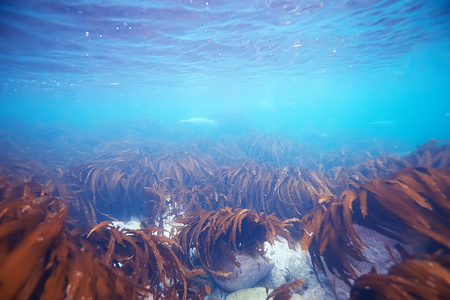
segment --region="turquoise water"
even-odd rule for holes
[[[170,134],[173,139],[181,138],[177,132],[198,137],[207,136],[215,138],[252,133],[275,133],[302,141],[315,139],[335,145],[362,139],[384,140],[406,145],[412,149],[431,138],[450,139],[450,3],[446,1],[199,1],[35,1],[2,1],[0,7],[0,124],[2,131],[25,134],[37,126],[66,128],[93,133],[140,131],[155,134]],[[192,118],[206,118],[214,121],[215,125],[179,123]]]

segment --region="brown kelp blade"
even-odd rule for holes
[[[210,272],[222,276],[227,275],[221,273],[219,267],[215,265],[215,261],[214,257],[219,253],[225,255],[229,255],[233,252],[242,251],[249,253],[261,251],[265,240],[273,244],[275,238],[278,236],[292,242],[292,239],[287,228],[291,226],[290,222],[280,220],[275,216],[257,212],[247,209],[231,209],[226,207],[216,211],[198,211],[187,213],[184,217],[177,220],[177,222],[182,224],[178,229],[177,238],[183,250],[185,260],[190,261],[191,265],[196,264],[188,255],[193,248],[197,251],[201,266]]]
[[[291,292],[304,284],[303,278],[294,281],[290,283],[284,284],[279,287],[275,288],[267,297],[266,300],[272,298],[275,300],[286,300],[291,298]]]
[[[450,254],[435,253],[435,254],[408,260],[401,264],[396,265],[390,269],[388,274],[369,273],[362,276],[355,281],[351,291],[350,299],[354,300],[359,299],[450,299]]]
[[[344,191],[340,198],[333,197],[323,201],[301,219],[300,226],[303,230],[301,244],[303,249],[309,248],[312,259],[319,267],[323,267],[320,257],[324,258],[329,270],[350,285],[352,279],[356,279],[356,273],[353,266],[348,257],[361,261],[367,261],[361,251],[365,247],[353,227],[354,222],[378,231],[382,234],[387,234],[404,242],[414,242],[418,237],[431,240],[441,247],[450,248],[450,187],[450,169],[407,168],[394,174],[388,178],[379,178],[354,189]]]
[[[157,234],[161,231],[157,228],[148,228],[140,230],[119,230],[105,221],[92,229],[74,228],[69,232],[65,218],[68,209],[63,201],[42,189],[38,184],[17,184],[0,177],[0,299],[16,298],[23,299],[33,298],[54,299],[68,298],[73,299],[89,298],[94,299],[135,299],[150,293],[157,297],[169,297],[174,294],[180,299],[199,299],[193,292],[205,293],[204,289],[188,282],[189,278],[202,275],[204,271],[200,270],[187,271],[175,253],[180,247],[175,241]]]

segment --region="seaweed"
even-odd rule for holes
[[[301,244],[303,250],[308,249],[314,264],[325,270],[321,257],[325,260],[328,269],[349,285],[358,276],[348,258],[348,256],[360,261],[367,261],[362,252],[365,246],[353,227],[353,223],[357,223],[406,243],[414,243],[419,237],[427,239],[441,247],[450,248],[450,222],[448,217],[450,213],[450,169],[407,168],[387,178],[379,178],[361,186],[355,185],[355,189],[344,191],[340,198],[333,197],[325,200],[302,218],[299,224],[303,230]]]
[[[325,261],[328,270],[349,285],[351,284],[350,280],[356,278],[357,274],[348,257],[361,261],[367,261],[362,252],[364,246],[361,240],[354,230],[351,215],[350,203],[355,200],[355,195],[349,192],[341,198],[332,197],[324,200],[320,205],[316,205],[313,210],[304,216],[300,221],[301,249],[309,251],[313,264],[316,265],[326,274],[326,270],[321,258],[322,256]]]
[[[91,229],[76,227],[70,231],[66,218],[68,207],[64,199],[54,196],[37,183],[17,183],[5,177],[0,177],[0,295],[2,299],[19,298],[27,299],[32,298],[62,298],[77,299],[81,298],[104,299],[136,299],[152,294],[156,297],[164,297],[174,299],[200,299],[206,290],[188,282],[189,279],[200,274],[194,270],[187,272],[173,250],[180,248],[176,242],[166,237],[157,234],[161,229],[149,228],[138,230],[119,230],[105,222],[99,224]]]
[[[155,294],[170,297],[175,294],[182,299],[186,299],[188,290],[188,278],[204,274],[202,270],[191,270],[187,273],[184,266],[178,258],[175,252],[181,247],[173,240],[161,235],[156,234],[162,229],[154,228],[146,228],[138,230],[118,229],[105,221],[92,228],[87,236],[87,242],[81,239],[83,247],[87,248],[91,245],[96,245],[91,251],[96,251],[99,256],[105,265],[114,266],[124,277],[129,278],[134,283],[139,286],[147,286]],[[197,287],[189,284],[189,288],[194,289]],[[200,292],[199,288],[196,289]]]
[[[101,263],[98,259],[74,246],[71,240],[71,236],[65,227],[65,220],[67,212],[67,207],[61,199],[55,197],[36,183],[17,184],[3,177],[0,181],[1,198],[0,203],[0,263],[0,294],[2,299],[17,298],[21,299],[36,298],[77,298],[86,297],[99,298],[136,299],[139,292],[145,292],[145,288],[134,285],[125,278],[120,277],[111,269]]]
[[[323,270],[327,269],[350,286],[358,273],[350,258],[365,262],[363,242],[353,227],[355,223],[375,230],[401,242],[425,241],[432,249],[449,248],[450,183],[450,145],[444,141],[431,141],[405,157],[375,156],[374,152],[330,151],[323,153],[291,140],[274,136],[254,136],[244,144],[236,145],[233,140],[226,144],[203,140],[192,146],[155,142],[107,142],[93,148],[86,144],[86,154],[73,149],[66,155],[63,150],[54,158],[46,156],[58,150],[32,140],[27,145],[42,147],[33,154],[33,149],[12,142],[2,146],[1,173],[9,175],[0,180],[0,201],[1,262],[11,259],[15,263],[27,254],[21,244],[36,247],[36,252],[29,256],[23,277],[8,278],[6,274],[13,264],[0,264],[5,272],[2,276],[13,289],[7,292],[38,296],[50,291],[45,286],[55,286],[54,295],[80,296],[81,291],[87,295],[131,298],[151,292],[157,297],[176,298],[195,298],[195,291],[201,297],[211,289],[193,284],[205,271],[226,276],[215,263],[216,255],[226,255],[232,262],[237,252],[262,253],[264,241],[272,242],[276,236],[284,237],[293,246],[300,237],[302,250],[308,249],[314,264]],[[144,219],[145,229],[134,231],[117,229],[101,220],[127,219],[133,215]],[[162,229],[167,217],[182,214],[187,214],[178,220],[181,224],[176,241],[164,237]],[[24,278],[30,278],[30,285],[24,288]],[[65,284],[70,284],[70,289],[64,291]],[[12,180],[27,181],[19,184]],[[94,229],[80,228],[86,225]]]
[[[93,205],[89,198],[85,196],[85,191],[76,185],[67,181],[67,171],[60,167],[56,167],[49,169],[37,161],[29,161],[25,163],[16,160],[12,160],[0,166],[0,174],[8,177],[17,182],[27,182],[27,184],[41,184],[50,193],[64,200],[69,207],[68,216],[72,218],[71,222],[80,226],[91,226],[97,223],[97,214]]]
[[[302,169],[297,167],[287,166],[282,169],[277,169],[271,165],[259,165],[254,162],[248,162],[240,166],[229,168],[222,172],[218,183],[219,191],[226,195],[226,202],[228,206],[253,209],[259,212],[274,213],[281,218],[299,217],[311,209],[314,204],[318,202],[320,198],[331,195],[330,188],[331,184],[327,178],[318,171]]]
[[[303,278],[294,281],[290,283],[284,284],[283,284],[279,287],[275,288],[267,297],[266,300],[272,298],[275,300],[284,300],[291,299],[291,292],[304,284]]]
[[[362,186],[358,193],[365,197],[359,197],[361,207],[367,207],[368,218],[356,220],[363,225],[367,226],[384,234],[388,234],[401,241],[411,241],[420,237],[428,239],[443,247],[450,248],[450,221],[448,217],[450,213],[450,169],[428,169],[420,168],[408,168],[398,172],[388,178],[380,178]]]
[[[444,254],[440,251],[433,254],[424,254],[420,255],[415,259],[409,259],[402,263],[391,267],[388,274],[377,274],[376,271],[363,275],[356,280],[351,290],[350,299],[354,300],[361,299],[450,299],[450,254]]]
[[[328,176],[332,181],[335,187],[332,190],[335,195],[339,194],[346,189],[348,189],[355,183],[359,185],[366,183],[373,179],[387,177],[394,173],[409,167],[442,168],[446,168],[450,167],[450,144],[446,141],[440,141],[431,139],[428,143],[418,146],[417,150],[404,157],[399,157],[391,155],[387,155],[379,156],[349,167],[344,169],[341,165],[326,172]]]
[[[212,178],[215,166],[210,162],[192,153],[177,151],[160,150],[163,154],[158,157],[141,149],[133,150],[119,150],[123,146],[111,143],[103,146],[102,150],[98,150],[98,154],[95,161],[72,166],[69,171],[69,181],[79,185],[86,193],[85,198],[90,199],[101,220],[127,219],[132,215],[140,214],[146,211],[146,217],[154,218],[163,214],[167,211],[174,208],[179,212],[185,201],[183,192],[197,189],[201,190]],[[166,199],[170,199],[175,207],[167,207]]]
[[[450,145],[449,140],[442,140],[430,139],[426,144],[418,146],[416,151],[412,153],[405,158],[413,167],[438,168],[446,168],[450,167]]]
[[[304,147],[300,143],[280,136],[276,134],[270,135],[254,135],[250,136],[247,142],[243,145],[245,149],[244,151],[247,155],[250,158],[260,162],[268,162],[273,163],[276,167],[281,167],[298,162],[298,159],[304,151]]]
[[[216,211],[197,211],[188,213],[175,221],[181,224],[178,228],[176,236],[182,249],[182,257],[193,267],[199,267],[193,256],[189,254],[195,251],[200,262],[200,266],[213,274],[226,277],[229,275],[221,271],[219,266],[216,265],[217,257],[224,256],[228,256],[231,261],[236,261],[233,253],[244,252],[249,254],[262,252],[266,241],[273,244],[277,236],[284,238],[289,242],[291,247],[295,247],[295,244],[287,228],[293,225],[288,221],[281,221],[276,216],[263,213],[258,213],[252,210],[246,209],[233,209],[226,207]]]
[[[159,157],[153,161],[157,173],[160,180],[165,180],[166,178],[170,180],[170,187],[181,185],[189,186],[195,183],[196,184],[201,181],[209,179],[215,172],[215,167],[213,163],[191,152],[178,151],[180,152],[174,152],[164,156]]]
[[[72,166],[69,171],[69,179],[76,184],[80,186],[85,193],[84,198],[91,199],[91,203],[99,214],[99,220],[103,219],[127,218],[131,214],[133,207],[142,208],[142,200],[144,197],[144,186],[151,185],[153,181],[157,181],[152,177],[153,173],[146,172],[139,166],[127,165],[125,171],[121,166],[113,165],[118,162],[113,160],[106,162],[86,163],[78,165]],[[121,163],[129,161],[123,157]]]

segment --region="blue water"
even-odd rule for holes
[[[196,0],[146,1],[2,1],[0,7],[0,130],[21,134],[38,125],[94,132],[135,130],[190,133],[197,137],[205,135],[216,138],[231,134],[274,133],[300,140],[318,139],[338,144],[360,139],[388,140],[415,147],[431,138],[450,139],[450,1],[355,1],[254,1],[200,1]],[[178,121],[196,117],[207,118],[216,121],[217,126],[200,125],[192,126]]]

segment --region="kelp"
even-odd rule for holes
[[[321,257],[325,260],[327,268],[350,286],[352,280],[358,276],[348,258],[348,256],[360,261],[366,260],[361,251],[364,247],[361,239],[353,228],[353,222],[362,225],[405,243],[414,243],[418,238],[425,239],[441,247],[450,248],[450,222],[448,217],[450,213],[450,169],[407,168],[387,178],[379,178],[361,186],[354,185],[356,189],[344,191],[340,198],[331,198],[324,201],[301,219],[299,228],[302,238],[301,243],[302,249],[308,249],[315,264],[324,269]]]
[[[12,160],[0,166],[0,174],[7,176],[17,182],[32,182],[44,186],[47,191],[60,198],[64,198],[69,207],[68,215],[74,218],[71,220],[81,226],[91,226],[96,224],[97,214],[91,201],[85,195],[85,191],[73,183],[67,182],[67,171],[60,167],[47,168],[42,164],[37,161],[29,161],[25,163],[16,160]]]
[[[276,134],[271,135],[253,135],[241,146],[248,157],[262,163],[267,162],[274,164],[277,167],[283,167],[290,164],[299,163],[298,160],[305,148],[298,142],[280,136]]]
[[[199,271],[162,271],[157,265],[169,268],[180,266],[176,262],[172,265],[158,259],[155,249],[175,259],[166,246],[190,261],[191,267],[197,266],[192,257],[198,257],[203,261],[198,265],[213,272],[220,272],[214,265],[214,252],[232,256],[235,251],[261,251],[261,243],[273,236],[272,232],[290,230],[289,239],[302,235],[302,248],[309,249],[313,261],[322,269],[327,269],[349,284],[358,275],[349,257],[359,260],[365,260],[362,252],[364,245],[353,227],[354,222],[404,242],[418,238],[432,244],[432,248],[449,247],[449,206],[448,169],[436,170],[430,168],[449,168],[450,146],[445,142],[431,141],[406,157],[377,156],[372,153],[345,151],[320,153],[296,142],[276,136],[262,136],[239,146],[203,141],[182,151],[183,147],[162,143],[109,142],[98,146],[90,153],[76,157],[75,161],[68,157],[62,165],[62,155],[49,165],[28,159],[21,161],[11,157],[26,157],[26,151],[19,147],[2,158],[0,172],[16,179],[31,181],[25,184],[28,198],[59,196],[58,202],[68,206],[69,215],[54,239],[68,242],[51,243],[62,255],[52,255],[51,269],[61,265],[75,274],[80,271],[70,264],[79,254],[77,248],[90,249],[79,261],[97,261],[99,265],[95,272],[135,291],[144,287],[139,284],[148,279],[151,283],[143,288],[158,293],[189,297],[183,276],[189,277]],[[144,235],[154,240],[156,247],[145,242],[142,233],[117,230],[103,223],[86,239],[88,232],[79,229],[67,231],[81,225],[95,225],[97,220],[128,219],[132,214],[142,217],[162,228],[166,217],[176,215],[187,211],[186,220],[192,221],[194,225],[185,224],[185,233],[179,235],[181,248],[168,241],[155,242],[161,231],[147,228]],[[147,253],[157,264],[147,268],[135,266]],[[291,225],[266,214],[275,213],[278,218],[303,217],[301,221],[289,220]],[[21,205],[25,217],[29,210],[39,210],[38,206]],[[161,276],[167,276],[168,285],[155,283],[163,280]],[[142,275],[145,270],[159,278],[152,281],[151,275]],[[256,237],[247,239],[246,232],[256,233]],[[44,192],[36,183],[44,184],[48,191]],[[51,153],[54,149],[47,148],[40,153]],[[57,261],[66,254],[65,262]],[[64,281],[78,280],[74,277]]]
[[[355,185],[360,185],[368,182],[372,179],[389,176],[395,172],[411,166],[411,165],[406,159],[390,155],[377,157],[347,168],[337,167],[327,172],[328,176],[333,183],[333,189],[332,187],[333,194],[338,195],[345,190],[351,188]]]
[[[441,250],[439,253],[429,254],[423,254],[414,259],[410,259],[400,264],[391,267],[388,274],[377,274],[375,270],[358,278],[353,285],[351,290],[350,299],[354,300],[363,299],[423,299],[450,299],[450,254],[443,254]]]
[[[233,209],[226,207],[216,211],[197,211],[188,213],[175,221],[181,224],[178,228],[176,235],[182,250],[182,255],[192,268],[200,265],[194,259],[198,257],[201,267],[202,267],[213,274],[227,277],[228,275],[220,270],[220,266],[216,266],[217,257],[228,256],[231,261],[235,261],[233,253],[244,252],[248,254],[261,253],[264,248],[264,242],[274,243],[275,239],[279,237],[286,239],[293,248],[295,245],[287,228],[293,225],[288,221],[281,221],[276,216],[263,213],[258,213],[252,210],[246,209]],[[196,252],[196,255],[189,255]]]
[[[450,168],[450,140],[440,140],[430,139],[426,144],[418,146],[416,151],[411,153],[405,158],[409,163],[413,167],[438,168]]]
[[[176,242],[158,234],[159,229],[127,230],[119,230],[106,223],[101,223],[90,230],[79,227],[70,230],[66,218],[67,206],[63,199],[54,196],[37,183],[30,182],[18,184],[5,177],[0,177],[0,298],[5,299],[15,298],[24,299],[32,298],[53,299],[67,298],[72,299],[88,298],[97,299],[137,299],[150,295],[174,299],[199,299],[205,290],[188,283],[188,278],[197,275],[192,272],[187,272],[175,254],[173,248],[179,248]]]
[[[227,138],[223,137],[220,141],[214,139],[208,138],[201,138],[194,142],[192,149],[189,145],[185,145],[183,148],[188,149],[192,152],[196,153],[198,156],[206,158],[217,166],[222,166],[231,165],[236,163],[240,163],[244,162],[248,158],[233,138]]]
[[[215,171],[215,165],[211,162],[191,152],[180,151],[159,157],[153,161],[154,166],[160,180],[169,180],[169,186],[185,185],[188,186],[192,184],[197,184],[201,181],[207,180],[216,173]]]
[[[211,185],[194,185],[190,187],[184,187],[176,188],[171,191],[171,195],[174,203],[178,206],[177,212],[187,212],[199,210],[201,209],[212,210],[218,209],[225,206],[226,202],[226,196],[218,191]]]
[[[138,230],[118,229],[106,221],[94,227],[89,233],[87,237],[87,241],[81,240],[83,248],[91,247],[101,258],[104,264],[109,266],[111,265],[118,269],[123,276],[129,279],[138,286],[147,286],[154,294],[159,295],[173,299],[186,299],[188,296],[188,277],[204,274],[198,270],[185,271],[185,267],[178,258],[175,251],[181,247],[173,240],[161,235],[156,234],[162,229],[152,228],[146,228]],[[195,286],[189,284],[190,290],[196,290],[198,294],[204,292]],[[95,245],[94,249],[89,245]]]
[[[277,169],[271,164],[259,165],[251,160],[243,164],[227,167],[223,166],[209,169],[210,175],[202,175],[203,171],[198,174],[194,183],[173,184],[174,180],[169,177],[165,180],[159,180],[151,185],[144,188],[148,197],[146,201],[150,206],[151,216],[162,216],[167,213],[175,214],[193,211],[200,209],[216,210],[226,206],[253,209],[258,212],[275,213],[280,217],[299,217],[309,210],[320,198],[331,195],[330,187],[331,183],[322,173],[312,170],[306,170],[296,167],[288,166],[282,169]],[[165,173],[157,177],[168,175]],[[184,172],[179,173],[181,178]]]
[[[167,179],[157,181],[151,185],[145,187],[148,197],[147,203],[151,203],[152,215],[162,215],[170,210],[175,214],[184,211],[188,212],[203,209],[216,210],[226,206],[241,208],[253,209],[258,212],[273,213],[282,218],[300,217],[312,208],[320,199],[331,195],[332,184],[328,178],[318,171],[303,169],[292,166],[287,166],[280,170],[269,164],[260,165],[253,161],[248,161],[242,164],[230,166],[224,166],[208,169],[210,173],[206,176],[203,171],[196,175],[188,176],[188,178],[197,178],[191,183],[191,179],[182,184],[174,184],[177,180],[166,177],[166,173],[157,176]],[[185,171],[179,173],[179,177],[184,178]]]
[[[375,157],[367,151],[354,151],[348,150],[348,146],[347,149],[343,149],[331,151],[328,151],[316,158],[310,158],[309,163],[306,167],[311,168],[326,173],[335,168],[351,168],[351,167],[372,159]]]
[[[145,218],[147,223],[148,222],[162,228],[166,219],[181,214],[179,213],[194,211],[201,209],[213,210],[218,209],[224,206],[226,202],[226,196],[218,191],[211,185],[194,185],[190,186],[180,186],[175,188],[169,189],[164,185],[159,185],[155,188],[145,187],[149,212],[149,217]]]
[[[383,234],[389,234],[399,240],[411,239],[408,234],[413,236],[426,238],[443,247],[450,248],[450,206],[450,169],[407,168],[394,174],[390,177],[375,179],[371,182],[362,186],[358,191],[357,206],[359,203],[361,212],[368,215],[365,219],[355,220]]]
[[[134,285],[125,278],[120,277],[111,269],[101,263],[89,253],[79,250],[70,240],[70,235],[65,227],[65,220],[67,212],[67,206],[36,183],[16,184],[3,177],[0,182],[0,298],[5,299],[24,299],[33,298],[52,299],[89,297],[94,298],[136,299],[139,292],[145,292],[144,288]]]
[[[277,169],[271,165],[259,165],[254,162],[248,162],[243,165],[226,169],[222,172],[218,182],[219,191],[226,195],[226,204],[232,207],[239,207],[253,209],[259,212],[273,213],[282,218],[299,217],[308,211],[323,197],[332,195],[330,189],[331,184],[327,178],[319,172],[291,166],[287,166],[282,169]]]
[[[278,171],[278,175],[273,190],[273,198],[268,201],[269,206],[268,211],[275,213],[279,216],[285,218],[296,217],[300,217],[310,210],[314,205],[320,202],[322,198],[332,196],[330,189],[331,183],[322,173],[312,170],[303,169],[296,167],[288,166]]]
[[[170,199],[178,207],[182,200],[178,197],[177,190],[182,190],[186,187],[192,189],[193,184],[202,186],[201,182],[210,182],[213,175],[214,165],[206,160],[191,153],[181,152],[169,152],[164,155],[156,157],[152,154],[142,150],[135,151],[125,150],[107,152],[104,148],[95,162],[75,165],[70,168],[70,181],[82,187],[87,193],[86,198],[92,199],[92,203],[102,217],[99,219],[127,219],[130,215],[145,212],[147,217],[156,217],[156,212],[163,213],[168,209],[165,199]],[[148,195],[157,197],[148,199]],[[149,203],[153,203],[149,209]]]
[[[43,184],[55,195],[69,199],[69,215],[74,217],[80,225],[93,225],[102,220],[129,219],[132,215],[153,220],[161,226],[166,216],[199,209],[219,209],[225,206],[254,209],[259,212],[274,213],[281,218],[300,217],[312,209],[316,203],[333,194],[337,195],[354,184],[360,185],[374,178],[387,176],[400,169],[414,164],[427,163],[433,166],[443,166],[448,164],[449,145],[432,142],[419,148],[416,152],[407,157],[400,158],[392,156],[377,157],[350,168],[337,167],[326,174],[314,169],[324,170],[336,164],[346,165],[359,161],[371,153],[345,151],[320,154],[296,142],[275,135],[255,137],[240,147],[250,147],[253,157],[266,157],[257,153],[266,151],[278,153],[280,162],[286,157],[293,157],[287,160],[299,165],[288,165],[278,169],[273,163],[262,163],[266,158],[257,158],[258,162],[246,159],[236,146],[209,141],[199,142],[187,150],[182,151],[174,145],[160,142],[108,142],[96,146],[91,153],[86,153],[83,157],[88,161],[80,163],[78,158],[68,166],[66,164],[73,159],[68,157],[65,165],[48,167],[39,162],[29,160],[25,163],[11,164],[10,157],[3,162],[3,173],[14,174],[22,180],[33,181]],[[237,153],[233,158],[232,148]],[[304,169],[303,164],[313,169]]]
[[[227,168],[224,168],[220,175],[217,185],[219,190],[226,195],[226,205],[233,207],[239,207],[258,210],[256,211],[267,211],[266,201],[272,196],[270,195],[277,177],[276,169],[271,165],[259,165],[254,162],[250,161],[244,164]]]
[[[349,206],[344,205],[346,197],[348,202],[352,201],[352,195],[345,195],[343,199],[334,197],[323,200],[321,204],[315,206],[312,211],[308,213],[300,220],[298,229],[301,237],[301,247],[303,251],[309,251],[313,264],[317,266],[326,274],[326,268],[322,261],[323,258],[329,271],[350,286],[351,280],[357,277],[357,273],[349,259],[349,256],[359,261],[367,261],[362,252],[364,246],[360,238],[354,231]]]
[[[143,171],[141,166],[132,167],[128,165],[125,170],[117,166],[112,166],[113,162],[106,163],[87,163],[71,167],[69,171],[70,181],[80,186],[85,193],[84,197],[91,200],[92,204],[103,218],[99,215],[99,219],[112,218],[127,218],[133,211],[133,209],[142,209],[142,204],[145,197],[144,188],[146,186],[152,185],[155,180],[153,172],[148,173]]]
[[[48,249],[61,233],[67,211],[66,207],[58,203],[43,190],[39,189],[36,184],[30,183],[19,186],[11,187],[12,183],[6,178],[1,178],[0,189],[1,200],[0,205],[0,260],[1,264],[0,271],[0,295],[5,299],[16,297],[30,298],[35,287],[45,271],[46,263],[39,260],[45,256]]]
[[[386,145],[379,141],[369,140],[360,141],[348,144],[337,150],[330,150],[324,151],[315,144],[310,142],[312,139],[307,139],[310,141],[300,143],[299,141],[281,136],[277,134],[265,135],[252,134],[242,142],[238,144],[249,159],[254,160],[260,164],[270,163],[278,168],[282,168],[288,165],[294,165],[303,168],[316,170],[325,173],[337,167],[349,168],[375,158],[386,152]]]
[[[298,288],[304,284],[303,277],[292,282],[284,284],[276,288],[267,296],[266,300],[268,300],[272,298],[275,300],[284,300],[291,299],[292,294],[291,294],[294,290]],[[268,287],[266,287],[267,291]]]
[[[127,143],[112,143],[105,143],[95,150],[96,154],[94,158],[89,162],[79,164],[75,164],[69,167],[68,172],[67,181],[78,186],[84,192],[83,198],[88,199],[96,209],[98,220],[127,219],[132,214],[138,211],[146,211],[144,186],[153,186],[157,180],[155,173],[151,167],[149,154],[140,148],[130,149]]]
[[[347,168],[340,166],[328,171],[327,174],[334,184],[333,193],[338,194],[344,190],[349,188],[355,183],[359,185],[368,182],[373,179],[390,176],[394,173],[409,167],[442,168],[446,168],[450,167],[450,144],[446,141],[432,140],[427,143],[417,147],[417,150],[404,157],[400,157],[391,155],[387,155],[379,156],[374,158]]]

